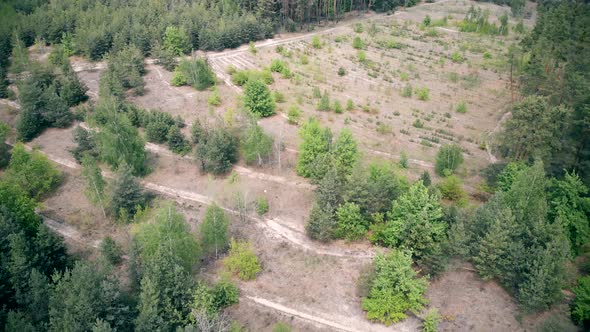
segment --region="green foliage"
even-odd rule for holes
[[[431,22],[431,17],[428,15],[427,14],[422,23],[422,25],[426,27],[430,26]]]
[[[358,240],[363,238],[367,231],[367,224],[361,214],[359,206],[354,203],[346,203],[340,206],[336,211],[336,216],[337,222],[336,226],[335,237],[340,238],[345,238],[346,240],[353,241]]]
[[[117,52],[112,53],[107,56],[108,67],[106,71],[102,74],[100,84],[100,97],[106,97],[113,96],[119,99],[124,99],[124,95],[122,89],[133,89],[134,94],[139,95],[143,94],[145,84],[141,76],[145,73],[143,55],[139,49],[131,46],[132,47],[126,47]]]
[[[362,309],[367,312],[367,319],[374,321],[378,321],[388,325],[406,319],[408,310],[416,315],[422,308],[427,301],[424,297],[428,284],[425,278],[416,278],[416,273],[412,268],[412,262],[411,255],[397,250],[395,250],[385,255],[380,254],[374,258],[374,271],[372,279],[369,283],[371,285],[368,296],[362,299]]]
[[[141,261],[145,263],[158,260],[159,251],[165,251],[176,256],[175,261],[188,272],[199,261],[200,255],[200,249],[198,244],[184,219],[184,216],[176,210],[172,203],[166,203],[155,210],[153,216],[146,222],[141,223],[137,226],[135,236],[140,251]]]
[[[5,143],[11,131],[11,127],[5,123],[0,121],[0,169],[2,169],[8,165],[10,159],[10,155],[8,147],[9,146]]]
[[[447,145],[442,146],[437,153],[436,157],[435,168],[436,173],[440,176],[444,176],[452,174],[463,162],[463,157],[461,147],[457,145]]]
[[[279,322],[273,325],[272,332],[290,332],[292,331],[291,327],[287,324],[283,322]]]
[[[203,137],[198,142],[196,153],[197,160],[199,161],[200,167],[203,172],[210,172],[216,174],[221,174],[229,171],[238,158],[238,140],[227,128],[219,127],[202,133]],[[193,131],[193,140],[195,137]]]
[[[350,99],[347,100],[346,109],[347,111],[351,111],[354,110],[355,106],[353,101]]]
[[[462,32],[474,32],[482,34],[495,35],[500,34],[504,34],[504,31],[500,31],[496,25],[489,22],[488,18],[490,13],[488,9],[484,10],[480,8],[475,9],[473,4],[468,11],[463,21],[459,22],[459,30]]]
[[[373,225],[374,235],[373,240],[385,246],[393,248],[406,248],[412,250],[413,255],[417,257],[421,257],[432,249],[436,244],[442,240],[446,232],[447,225],[442,219],[443,213],[442,208],[436,196],[430,194],[428,190],[421,182],[417,182],[410,187],[408,191],[404,193],[397,199],[393,201],[392,207],[388,215],[388,220],[380,224]]]
[[[196,89],[201,91],[206,89],[214,85],[216,81],[215,75],[206,59],[198,57],[199,58],[193,58],[189,60],[181,60],[177,68],[178,72],[182,74],[186,80],[186,84],[191,86]],[[182,82],[182,76],[179,80],[179,82]]]
[[[292,124],[299,124],[299,123],[301,116],[301,111],[298,106],[294,105],[290,106],[287,114],[288,120],[289,123]]]
[[[362,33],[364,31],[364,27],[363,27],[362,23],[355,23],[355,25],[353,27],[354,32],[358,33]]]
[[[273,114],[276,106],[270,91],[266,85],[262,81],[258,80],[248,80],[245,86],[244,93],[244,105],[249,111],[258,116],[263,117],[267,117]]]
[[[5,222],[11,221],[17,225],[19,229],[21,229],[28,235],[36,234],[42,219],[35,213],[35,208],[37,207],[37,203],[20,187],[14,185],[2,180],[0,183],[0,195],[3,199],[0,202],[0,219]],[[8,235],[7,233],[5,239],[6,239]]]
[[[8,184],[18,187],[32,197],[37,199],[48,193],[58,185],[61,179],[61,174],[42,153],[36,150],[30,152],[26,151],[25,146],[21,143],[17,143],[12,150],[12,155],[8,166],[2,178]]]
[[[117,177],[114,182],[112,191],[110,194],[110,211],[111,215],[116,217],[119,221],[126,222],[130,221],[138,210],[147,205],[147,198],[141,187],[134,176],[133,176],[131,168],[124,164],[122,164],[118,170]]]
[[[441,315],[439,314],[437,309],[433,309],[428,311],[428,312],[425,316],[422,325],[422,332],[437,332],[438,330],[438,325],[440,324],[441,320]]]
[[[85,154],[82,159],[82,174],[86,181],[86,187],[84,192],[89,201],[95,204],[99,204],[101,207],[106,218],[105,208],[106,202],[105,191],[106,183],[103,178],[101,170],[98,164],[96,159],[89,155]]]
[[[171,85],[174,86],[178,87],[179,86],[187,85],[188,81],[188,80],[184,73],[179,70],[177,66],[177,69],[174,70],[173,75],[171,81]]]
[[[173,26],[168,26],[165,31],[163,45],[164,49],[170,52],[175,56],[179,56],[188,53],[190,50],[190,42],[189,37],[184,29]]]
[[[421,87],[423,88],[417,88],[415,91],[417,98],[422,101],[428,101],[429,99],[429,89],[425,87]]]
[[[586,327],[590,325],[590,276],[585,276],[578,279],[577,286],[573,290],[575,296],[574,300],[571,305],[572,308],[571,313],[572,318],[576,324]]]
[[[403,150],[400,155],[400,159],[399,162],[400,167],[406,169],[409,167],[409,163],[407,155]]]
[[[215,107],[220,106],[222,102],[217,89],[215,88],[212,93],[209,97],[208,100],[208,104]]]
[[[317,35],[313,37],[312,42],[312,47],[315,49],[321,49],[322,47],[322,43],[319,37]]]
[[[282,93],[278,91],[274,91],[273,94],[273,98],[276,103],[284,103],[285,101],[285,95]]]
[[[257,214],[261,216],[265,214],[269,211],[269,205],[268,201],[266,197],[262,196],[256,200],[256,210]]]
[[[204,255],[213,256],[216,258],[227,249],[228,243],[228,232],[229,220],[222,208],[214,204],[208,207],[203,221],[200,227],[201,243]]]
[[[430,186],[432,182],[431,183],[431,178],[430,173],[426,170],[421,174],[420,179],[425,187],[429,187]]]
[[[364,42],[362,40],[359,36],[355,36],[352,43],[353,48],[356,49],[360,50],[365,48]]]
[[[465,102],[463,101],[461,101],[457,106],[456,111],[463,114],[467,112],[467,106]]]
[[[250,243],[245,241],[236,241],[232,239],[230,245],[229,255],[223,260],[224,267],[231,273],[238,276],[242,280],[246,281],[255,279],[257,274],[261,272],[262,269],[259,260],[254,251]]]
[[[345,68],[341,67],[339,67],[338,72],[337,72],[339,76],[344,76],[346,75],[346,71]]]
[[[449,176],[444,178],[442,182],[438,184],[438,188],[440,191],[443,198],[453,201],[457,201],[460,202],[466,200],[466,194],[462,188],[462,182],[458,177],[454,175]]]
[[[185,137],[180,130],[179,126],[174,125],[169,128],[167,135],[168,146],[172,152],[182,155],[188,154],[191,150],[191,146]]]
[[[331,110],[330,99],[328,91],[326,90],[321,96],[319,102],[318,100],[317,109],[319,111],[329,111]]]
[[[299,175],[305,177],[312,177],[312,165],[316,159],[328,153],[330,149],[332,135],[329,128],[321,128],[319,122],[314,118],[310,118],[302,127],[299,133],[303,141],[302,142],[299,149],[300,150],[297,161],[296,170]]]
[[[106,259],[109,263],[115,265],[119,264],[122,260],[122,251],[120,247],[110,236],[106,236],[101,242],[100,249],[102,257]]]
[[[239,290],[236,285],[232,283],[229,279],[222,277],[213,287],[211,291],[213,296],[213,303],[217,311],[230,306],[239,302]]]
[[[336,102],[335,100],[332,106],[332,110],[333,109],[335,113],[340,114],[343,112],[343,109],[341,104],[340,101],[336,100]]]
[[[336,169],[338,176],[343,177],[349,176],[359,160],[360,159],[360,155],[357,144],[350,130],[345,128],[339,134],[331,149],[331,153],[333,157],[335,169]]]
[[[269,161],[272,156],[273,148],[273,141],[272,137],[265,133],[263,129],[258,124],[254,123],[247,131],[242,141],[241,147],[243,152],[245,162],[250,165],[255,164],[262,166],[265,162]]]
[[[362,63],[366,62],[367,61],[367,57],[366,53],[362,50],[359,50],[357,53],[357,60]]]
[[[413,89],[411,85],[409,84],[407,84],[403,89],[401,93],[402,97],[409,98],[412,96]]]

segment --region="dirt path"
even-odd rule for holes
[[[94,248],[99,248],[100,244],[99,240],[92,241],[88,241],[77,229],[67,224],[56,221],[46,216],[40,214],[43,220],[43,222],[48,228],[64,237],[84,245],[88,245]]]

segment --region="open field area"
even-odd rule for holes
[[[585,257],[564,263],[564,287],[558,287],[553,302],[541,305],[543,311],[524,311],[518,285],[482,268],[486,266],[485,243],[506,244],[499,254],[489,253],[488,262],[505,258],[508,250],[522,251],[521,261],[526,261],[525,248],[515,247],[506,232],[516,231],[515,220],[543,213],[559,220],[543,229],[549,235],[533,243],[563,238],[561,233],[549,233],[563,222],[552,209],[559,199],[516,205],[526,211],[522,213],[491,209],[516,195],[512,191],[535,198],[537,193],[513,185],[524,170],[534,169],[532,153],[527,161],[532,165],[517,164],[509,180],[497,174],[493,186],[484,171],[493,163],[505,167],[510,160],[501,133],[513,116],[515,103],[524,98],[515,68],[531,56],[515,51],[537,22],[537,3],[526,2],[521,17],[512,16],[508,6],[463,0],[439,0],[383,13],[364,11],[346,13],[340,20],[309,26],[306,32],[284,32],[237,48],[221,50],[199,50],[171,58],[181,63],[203,57],[217,81],[204,89],[196,89],[188,84],[175,84],[179,70],[167,70],[159,57],[142,55],[141,94],[122,86],[121,106],[113,112],[101,111],[107,76],[112,74],[112,59],[95,61],[79,54],[67,57],[72,73],[87,89],[88,99],[68,108],[75,114],[69,125],[44,127],[37,136],[25,140],[24,150],[41,152],[59,171],[59,185],[52,191],[38,196],[39,204],[34,210],[49,229],[63,236],[69,255],[101,265],[104,237],[110,237],[120,248],[120,262],[110,270],[128,294],[147,287],[148,281],[133,280],[132,264],[138,264],[141,274],[153,267],[133,261],[145,254],[135,240],[172,201],[189,235],[200,240],[211,207],[218,207],[229,220],[227,239],[247,241],[262,267],[251,281],[229,273],[224,260],[229,255],[226,242],[220,253],[197,255],[187,274],[193,283],[214,285],[229,278],[239,289],[239,302],[218,311],[245,329],[220,329],[215,331],[423,331],[429,313],[436,308],[438,331],[541,331],[548,320],[557,317],[557,328],[576,330],[570,321],[571,287],[583,272]],[[384,174],[395,194],[384,209],[361,207],[363,235],[355,239],[337,235],[326,241],[312,237],[310,224],[313,214],[328,211],[340,221],[340,208],[360,194],[379,196],[381,187],[354,183],[357,174],[350,170],[346,182],[334,184],[349,191],[337,197],[343,204],[322,206],[318,203],[330,171],[338,174],[337,161],[325,167],[322,177],[302,176],[300,161],[306,142],[303,133],[310,119],[318,119],[318,128],[330,128],[328,150],[338,145],[339,134],[350,132],[359,151],[354,166],[369,174],[367,182]],[[120,169],[127,166],[136,184],[152,200],[129,208],[135,212],[108,211],[114,199],[93,194],[86,165],[75,155],[80,127],[97,142],[95,149],[103,149],[110,124],[120,117],[134,129],[145,149],[144,170],[135,172],[133,164],[121,158],[110,162],[97,151],[96,173],[109,192],[123,181]],[[402,318],[383,324],[378,319],[368,320],[364,300],[371,296],[378,271],[375,261],[399,251],[409,256],[411,274],[391,272],[412,280],[428,280],[419,309],[408,308]],[[423,196],[405,210],[417,209],[408,219],[445,223],[438,236],[434,229],[423,247],[405,245],[420,233],[431,231],[419,223],[395,240],[379,238],[398,211],[417,185]],[[224,172],[206,172],[200,148],[214,139],[198,137],[200,125],[210,136],[219,127],[238,137],[235,159]],[[0,121],[8,125],[6,142],[17,149],[25,104],[20,82],[31,75],[32,70],[8,76],[13,97],[0,99]],[[240,72],[255,77],[272,76],[267,85],[276,108],[271,116],[251,118],[246,111],[248,82],[237,82]],[[506,14],[510,34],[489,34],[461,31],[473,7],[483,9],[492,24],[501,25],[501,16]],[[151,128],[142,120],[157,113],[169,120],[187,141],[184,152],[173,151],[168,126],[160,143],[149,137]],[[256,124],[271,138],[267,157],[258,152],[252,161],[246,162],[243,135]],[[441,150],[450,145],[458,148],[461,161],[451,169],[437,170]],[[170,328],[190,324],[197,331],[199,293],[189,295],[193,307]],[[48,65],[55,45],[29,46],[27,58]],[[444,186],[449,177],[458,178],[458,197],[445,197]],[[135,142],[128,133],[114,136],[121,154]],[[539,249],[534,265],[561,249],[570,258],[569,242],[549,254]],[[130,303],[145,311],[148,295],[137,296]],[[226,153],[221,149],[205,151],[214,157]],[[290,326],[289,330],[276,329],[278,321]],[[482,230],[486,216],[495,223]],[[435,273],[426,262],[444,267]],[[508,181],[506,192],[498,195],[503,181]],[[140,326],[140,317],[124,326]],[[395,284],[409,294],[413,288]],[[542,192],[553,184],[548,178]],[[541,186],[531,180],[530,190]],[[12,171],[0,169],[0,177]],[[0,325],[8,314],[2,311]],[[518,24],[524,31],[514,32]]]

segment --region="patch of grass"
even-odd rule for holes
[[[299,124],[299,123],[301,116],[301,111],[298,106],[294,105],[290,106],[287,114],[288,120],[289,123],[292,124]]]
[[[214,88],[212,93],[209,97],[208,99],[208,103],[209,105],[217,107],[221,105],[222,102],[220,96],[219,96],[217,88]]]
[[[319,37],[317,35],[313,37],[312,42],[312,47],[315,49],[321,49],[322,47],[322,43]]]
[[[308,56],[304,54],[302,54],[300,58],[300,63],[303,65],[307,65],[309,62]]]
[[[357,60],[362,63],[363,63],[367,61],[367,57],[365,52],[363,50],[359,50],[357,53]]]
[[[356,36],[353,40],[352,44],[353,48],[358,49],[364,49],[365,46],[363,41],[362,40],[359,36]]]
[[[412,96],[413,89],[411,85],[409,84],[407,84],[402,90],[401,95],[402,97],[409,98]]]
[[[362,23],[356,23],[353,28],[354,32],[358,33],[362,33],[364,31],[364,27],[363,27]]]
[[[256,201],[256,210],[257,214],[261,216],[265,214],[269,211],[269,205],[268,201],[266,197],[262,196],[263,197],[259,197]]]
[[[353,101],[350,99],[348,99],[347,102],[346,109],[347,111],[351,111],[354,110],[355,106]]]
[[[285,102],[286,99],[284,94],[278,91],[274,91],[273,94],[274,99],[276,103],[281,103]]]
[[[457,106],[456,111],[463,114],[467,112],[467,106],[465,102],[463,101],[461,101]]]
[[[424,123],[419,119],[416,119],[413,123],[412,125],[416,128],[422,128],[424,127]]]
[[[377,126],[376,131],[380,134],[384,135],[393,133],[393,129],[390,125],[380,122]]]
[[[459,63],[463,62],[464,59],[463,58],[459,51],[454,51],[451,56],[451,60],[455,63]]]

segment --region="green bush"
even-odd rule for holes
[[[413,90],[411,85],[409,84],[407,84],[403,89],[401,94],[403,98],[404,97],[408,98],[412,96],[412,94]]]
[[[227,278],[222,277],[213,287],[211,290],[211,293],[213,297],[213,303],[217,311],[230,306],[239,302],[239,291],[238,287],[234,284]]]
[[[181,155],[185,155],[191,151],[191,147],[189,143],[185,137],[180,130],[179,126],[174,125],[169,127],[169,130],[167,134],[167,141],[169,149],[173,152]]]
[[[258,198],[256,201],[256,210],[257,214],[261,216],[265,214],[269,211],[269,204],[267,198],[263,196],[263,197]]]
[[[312,42],[312,47],[315,49],[321,49],[322,47],[322,43],[319,37],[317,35],[313,37]]]
[[[300,120],[301,116],[301,111],[298,106],[294,105],[292,105],[289,109],[287,114],[288,118],[288,122],[291,124],[298,124]]]
[[[210,172],[214,174],[222,174],[230,170],[232,166],[238,159],[238,139],[226,128],[217,128],[212,130],[193,132],[193,139],[198,138],[198,143],[196,155],[200,167],[203,172]]]
[[[353,28],[354,32],[358,33],[362,33],[364,30],[363,24],[361,23],[355,23],[354,27]]]
[[[222,102],[218,92],[217,88],[214,88],[212,93],[209,97],[208,100],[208,104],[212,106],[220,106]]]
[[[454,51],[451,56],[451,60],[456,63],[459,63],[463,61],[463,58],[459,52],[460,51]]]
[[[429,89],[425,87],[420,88],[416,89],[416,94],[418,99],[424,101],[430,100],[429,99]]]
[[[462,188],[462,182],[458,177],[454,175],[450,175],[444,179],[438,186],[439,189],[443,198],[454,201],[460,201],[465,199],[466,195]]]
[[[260,80],[250,80],[246,83],[244,91],[244,105],[249,111],[258,116],[263,117],[267,117],[273,114],[276,106],[270,91],[266,85]]]
[[[367,318],[372,321],[378,321],[388,325],[398,322],[406,318],[408,311],[417,314],[427,302],[424,296],[428,286],[428,282],[424,277],[420,278],[416,278],[416,273],[412,268],[413,263],[410,255],[397,250],[384,255],[380,254],[374,258],[374,272],[372,280],[368,283],[371,285],[368,296],[362,299],[362,309],[367,312]]]
[[[107,236],[102,240],[100,248],[101,254],[108,262],[114,265],[118,265],[122,261],[121,254],[122,256],[122,251],[119,245],[109,236]]]
[[[357,58],[359,62],[363,63],[368,60],[367,59],[366,53],[362,50],[359,50],[357,53]]]
[[[463,101],[461,101],[457,106],[456,111],[459,113],[466,113],[467,111],[467,106],[465,102]]]
[[[174,72],[171,81],[171,85],[176,86],[176,87],[186,85],[188,81],[187,82],[187,77],[177,68]]]
[[[341,104],[340,101],[336,100],[337,101],[334,101],[332,108],[334,111],[334,112],[339,114],[343,112],[343,109]]]
[[[440,176],[445,176],[451,174],[463,163],[463,159],[462,150],[460,146],[456,145],[447,145],[442,146],[439,150],[436,157],[435,168],[436,173]]]
[[[186,79],[186,84],[190,85],[194,88],[198,90],[204,90],[215,84],[216,82],[215,74],[214,74],[207,61],[203,58],[194,58],[189,60],[183,60],[178,64],[177,70],[183,74]]]
[[[279,322],[275,324],[272,329],[272,332],[291,332],[292,330],[292,329],[288,324],[281,322]]]
[[[260,273],[262,269],[258,258],[254,252],[250,243],[246,241],[236,241],[232,239],[230,245],[229,255],[223,261],[224,267],[231,273],[238,276],[242,280],[246,281],[255,279],[257,274]]]
[[[317,108],[318,111],[330,111],[331,109],[329,94],[327,89],[321,97],[318,103]]]
[[[273,59],[270,66],[270,70],[273,72],[281,73],[286,69],[288,69],[288,64],[283,61],[279,59]]]
[[[353,40],[352,45],[354,49],[358,49],[359,50],[364,49],[365,46],[362,40],[359,36],[356,36]]]
[[[361,213],[360,208],[356,203],[345,203],[339,207],[336,211],[337,225],[335,235],[338,238],[345,238],[346,240],[353,241],[362,239],[365,235],[367,231],[367,225]]]
[[[590,326],[590,276],[585,276],[578,279],[578,284],[573,290],[575,297],[571,305],[571,314],[572,318],[576,324],[582,326],[586,329]]]
[[[355,106],[353,101],[350,99],[348,99],[347,102],[346,109],[347,111],[351,111],[354,110]]]
[[[338,72],[337,72],[339,76],[343,76],[346,75],[346,71],[343,67],[339,67]]]
[[[274,101],[277,103],[284,103],[285,101],[285,95],[282,93],[278,91],[274,91],[273,94]]]
[[[437,310],[435,309],[431,309],[425,316],[422,325],[422,332],[437,332],[438,330],[438,325],[439,325],[441,321],[441,317]]]
[[[428,14],[424,19],[422,23],[422,25],[426,27],[430,26],[431,20],[431,18]]]

